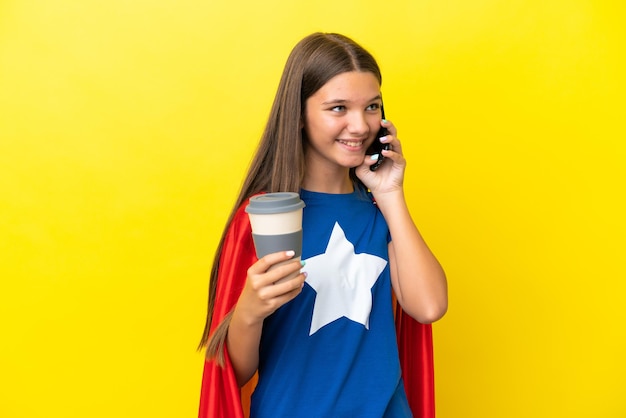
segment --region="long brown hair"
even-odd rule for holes
[[[304,175],[304,141],[302,128],[306,100],[336,75],[346,72],[357,71],[373,73],[381,85],[382,79],[379,67],[372,55],[355,42],[346,36],[334,33],[314,33],[304,38],[294,47],[286,63],[263,135],[244,181],[242,188],[227,222],[227,226],[231,222],[237,209],[250,197],[260,192],[276,192],[280,191],[299,192]],[[228,324],[226,319],[210,337],[209,335],[215,301],[220,257],[227,228],[225,228],[216,252],[210,278],[207,318],[199,349],[207,346],[207,356],[210,358],[221,352],[220,348],[223,344]],[[356,184],[360,183],[352,168],[349,175]]]

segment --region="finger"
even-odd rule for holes
[[[248,273],[251,287],[257,291],[262,298],[272,298],[279,294],[273,291],[270,293],[267,292],[267,288],[271,288],[277,283],[287,278],[292,278],[299,274],[303,264],[298,260],[286,260],[274,264],[265,272],[254,274]]]
[[[281,306],[297,297],[302,291],[303,288],[304,278],[301,282],[294,280],[289,281],[294,283],[293,289],[281,295],[278,299],[278,301],[281,305]]]
[[[291,300],[297,296],[302,290],[306,276],[306,273],[298,273],[295,277],[285,280],[281,280],[271,285],[265,287],[259,292],[259,296],[266,301],[271,301],[271,303],[276,308]]]
[[[400,140],[395,136],[390,134],[389,134],[381,138],[380,138],[381,142],[381,143],[389,145],[390,150],[392,150],[401,154],[402,154],[402,148]]]
[[[391,121],[385,119],[381,121],[381,126],[387,129],[390,134],[394,136],[398,135],[397,134],[397,130],[395,126]]]
[[[306,272],[299,272],[293,277],[289,277],[289,276],[285,279],[277,282],[267,290],[272,293],[273,293],[275,297],[283,297],[289,295],[293,297],[300,293],[306,278]]]
[[[275,284],[283,279],[289,277],[293,277],[300,272],[304,264],[299,260],[294,260],[292,261],[289,260],[279,263],[273,265],[270,269],[265,275],[267,279],[271,284]]]
[[[270,267],[278,263],[283,262],[290,259],[294,257],[295,252],[290,250],[288,251],[284,251],[268,254],[261,258],[248,269],[249,274],[259,274],[268,271]]]
[[[384,156],[394,162],[394,164],[399,164],[403,165],[405,164],[405,160],[403,156],[400,152],[398,152],[395,150],[383,150],[382,153]]]
[[[368,169],[369,171],[369,167],[374,164],[378,161],[379,154],[375,154],[371,155],[366,155],[366,156],[363,163],[365,167],[365,169]],[[359,167],[360,168],[363,166]]]

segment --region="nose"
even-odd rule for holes
[[[367,122],[366,116],[364,112],[356,111],[354,112],[350,112],[348,118],[348,123],[347,130],[351,135],[358,136],[363,136],[369,132],[369,126]]]

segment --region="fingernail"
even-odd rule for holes
[[[285,254],[290,257],[291,257],[295,255],[295,251],[291,250],[288,251],[287,250]]]
[[[378,160],[379,156],[379,154],[375,154],[371,156],[370,159],[373,160]]]
[[[386,119],[382,119],[382,123],[385,124],[389,123],[388,122]]]
[[[379,138],[380,142],[386,142],[388,138],[386,137],[388,136],[384,136]]]
[[[302,260],[301,261],[301,265],[303,268],[306,264],[306,261]]]

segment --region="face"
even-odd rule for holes
[[[356,167],[363,163],[366,151],[380,128],[381,112],[381,104],[380,85],[373,73],[352,71],[339,74],[331,79],[313,95],[307,99],[304,117],[304,129],[308,140],[305,149],[305,159],[307,167],[326,171]]]

